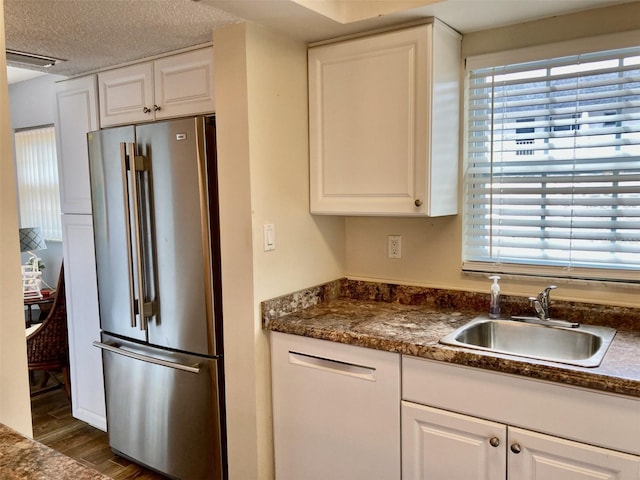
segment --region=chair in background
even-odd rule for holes
[[[64,276],[63,264],[61,265],[55,300],[45,320],[33,331],[26,336],[27,348],[28,369],[30,374],[34,371],[40,370],[44,372],[43,378],[40,384],[41,389],[33,393],[39,394],[61,386],[54,375],[49,372],[60,369],[63,377],[63,384],[70,401],[69,354]],[[45,387],[50,377],[53,377],[57,384],[49,388]]]

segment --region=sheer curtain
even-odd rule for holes
[[[19,200],[20,222],[22,227],[40,227],[46,240],[62,240],[56,147],[54,126],[48,127],[17,131],[14,137],[16,157],[16,164]]]

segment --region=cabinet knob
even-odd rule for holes
[[[510,448],[513,453],[515,454],[519,454],[521,451],[521,446],[517,443],[513,443]]]
[[[153,106],[154,111],[160,111],[161,109],[161,107],[157,105],[154,104],[154,108]]]
[[[418,207],[422,206],[423,203],[422,200],[418,199],[416,199],[414,203],[416,207]]]
[[[143,113],[148,114],[151,112],[151,108],[150,110],[149,108],[145,106],[144,108],[143,106]]]
[[[490,438],[489,442],[492,447],[498,447],[500,444],[500,440],[499,438],[494,436],[495,437]]]

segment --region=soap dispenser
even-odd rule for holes
[[[495,319],[500,317],[500,285],[497,283],[501,276],[493,275],[488,277],[488,278],[493,280],[493,284],[491,286],[491,293],[489,313],[489,318]]]

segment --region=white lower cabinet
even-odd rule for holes
[[[404,480],[470,480],[591,480],[596,479],[637,480],[640,476],[640,457],[567,440],[469,416],[402,401],[402,467]]]
[[[381,351],[275,332],[271,332],[275,463],[277,480],[391,480],[400,478],[400,355]]]
[[[640,478],[640,457],[626,454],[581,443],[574,442],[513,427],[509,427],[508,432],[509,443],[508,460],[508,479],[515,480],[591,480],[595,479],[610,480],[636,480]]]
[[[640,480],[640,399],[609,394],[439,362],[404,356],[402,362],[402,479],[410,480]]]
[[[402,406],[402,479],[429,480],[434,479],[461,480],[494,480],[504,478],[506,470],[506,459],[505,446],[507,429],[505,425],[403,401]]]
[[[271,332],[273,414],[276,479],[281,480],[394,480],[640,480],[640,399],[573,387],[473,368],[277,332]]]

